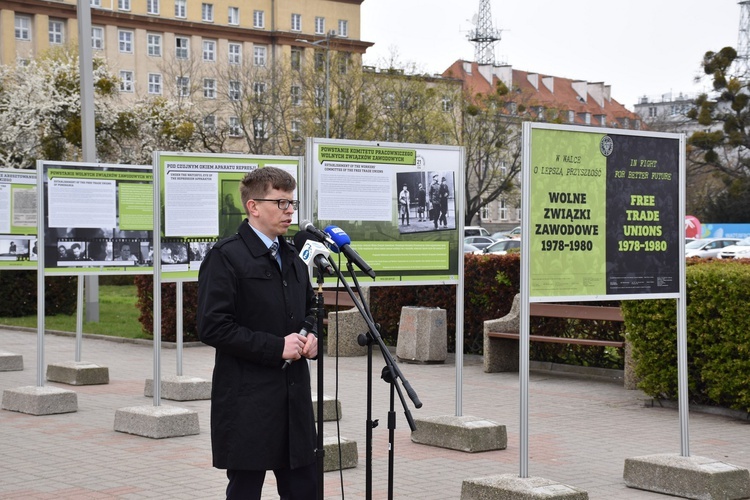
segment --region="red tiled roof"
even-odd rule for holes
[[[524,105],[533,115],[536,111],[535,107],[542,107],[548,110],[558,110],[566,115],[561,117],[561,122],[582,125],[586,124],[586,113],[590,117],[589,125],[613,127],[634,128],[641,118],[611,97],[611,87],[600,82],[595,83],[535,73],[514,69],[509,66],[481,66],[474,62],[457,60],[441,76],[461,79],[465,88],[473,94],[494,92],[498,81],[502,81],[511,91],[507,97],[508,102]],[[570,122],[567,118],[567,111],[575,112],[574,122]],[[601,123],[601,115],[605,116],[606,125]]]

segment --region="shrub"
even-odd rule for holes
[[[37,314],[37,271],[17,271],[0,271],[0,295],[3,299],[0,303],[0,316],[11,317],[19,317]],[[66,315],[75,313],[77,304],[77,276],[46,276],[45,281],[45,314],[50,316],[59,314]]]

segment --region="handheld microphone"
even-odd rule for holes
[[[335,246],[331,249],[335,252],[337,252],[336,248],[340,249],[349,260],[353,262],[358,268],[372,278],[375,279],[376,276],[374,271],[350,245],[351,241],[350,237],[339,227],[331,225],[326,227],[325,231],[333,241]]]
[[[315,318],[313,315],[309,315],[305,318],[303,326],[299,332],[300,335],[306,337],[310,331],[314,332],[314,328]],[[294,360],[288,359],[283,363],[282,370],[286,369]]]
[[[321,243],[312,240],[307,234],[300,231],[293,238],[295,247],[299,249],[299,258],[312,270],[313,266],[331,275],[335,275],[335,271],[327,258],[331,254],[326,246]]]
[[[322,231],[314,226],[309,220],[303,220],[300,224],[301,230],[305,231],[315,236],[318,241],[327,243],[329,245],[335,245],[335,242],[331,238],[326,232]]]

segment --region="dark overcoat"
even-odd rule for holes
[[[199,273],[197,324],[200,340],[216,349],[211,402],[211,431],[213,464],[216,468],[242,470],[270,470],[280,468],[295,468],[313,463],[316,440],[311,397],[310,374],[306,360],[297,360],[282,371],[284,336],[299,331],[312,302],[313,293],[308,276],[307,268],[294,249],[280,238],[281,271],[264,243],[244,220],[236,234],[218,242],[206,255]]]

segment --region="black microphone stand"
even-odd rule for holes
[[[401,372],[379,333],[378,327],[374,323],[369,307],[363,299],[362,292],[357,280],[351,261],[347,261],[347,268],[358,291],[359,300],[356,296],[335,264],[331,263],[339,279],[367,324],[369,333],[359,335],[358,341],[360,345],[367,346],[368,357],[367,368],[368,372],[367,383],[366,457],[366,499],[370,500],[372,496],[372,429],[378,425],[376,421],[372,421],[372,343],[377,342],[386,363],[382,377],[391,387],[391,406],[388,419],[390,441],[388,487],[389,500],[393,498],[393,455],[395,418],[393,390],[398,393],[409,426],[412,432],[417,429],[400,387],[395,383],[399,378],[403,386],[416,408],[421,408],[422,404],[416,393]]]
[[[324,364],[324,356],[322,348],[319,343],[317,362],[317,435],[316,454],[318,483],[317,500],[324,500],[324,458],[325,454],[324,441],[324,374],[323,370]],[[319,338],[322,337],[324,316],[325,315],[323,291],[322,286],[324,282],[323,269],[317,265],[317,291],[314,300],[315,312],[317,320],[317,332],[319,332]]]

